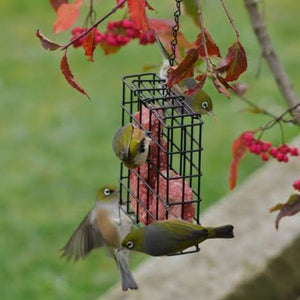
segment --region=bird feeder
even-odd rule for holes
[[[202,148],[201,143],[203,122],[200,115],[195,113],[184,100],[184,96],[179,95],[171,89],[165,88],[165,80],[161,79],[154,73],[144,73],[146,74],[130,75],[122,78],[123,85],[122,110],[122,124],[131,123],[146,131],[151,140],[147,162],[135,169],[128,169],[121,162],[120,171],[120,199],[123,205],[119,207],[137,224],[147,225],[155,221],[176,218],[181,218],[199,224],[201,193],[201,158]],[[196,249],[187,253],[199,251],[198,246]]]

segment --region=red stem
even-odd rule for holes
[[[66,49],[70,46],[75,42],[80,39],[86,35],[95,28],[106,19],[111,15],[117,11],[127,0],[123,0],[117,5],[109,12],[102,18],[99,20],[84,32],[78,36],[66,45],[62,46],[61,50],[65,50]]]

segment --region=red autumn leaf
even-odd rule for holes
[[[72,73],[69,66],[66,53],[65,53],[61,60],[61,64],[60,67],[63,74],[65,78],[70,85],[81,93],[85,95],[90,99],[90,98],[88,95],[80,86],[76,81],[73,74]]]
[[[61,4],[66,3],[68,3],[68,0],[50,0],[50,3],[52,7],[56,12],[57,10]]]
[[[178,83],[184,79],[185,78],[189,77],[193,77],[194,71],[194,66],[197,61],[199,57],[197,49],[193,48],[189,50],[188,49],[186,56],[176,68],[170,68],[169,76],[168,79],[167,83],[167,87],[171,87],[173,85]]]
[[[230,58],[226,57],[220,61],[217,68],[214,69],[220,73],[223,73],[227,71],[228,70],[230,66],[232,61],[231,62]]]
[[[128,11],[131,19],[134,23],[136,27],[136,28],[142,32],[144,32],[149,28],[145,10],[146,6],[146,1],[144,0],[127,0],[128,7]]]
[[[294,194],[289,197],[289,199],[284,203],[279,203],[268,210],[271,212],[275,212],[274,211],[280,210],[276,218],[275,223],[276,230],[278,230],[280,219],[286,216],[292,216],[299,212],[300,210],[300,194]]]
[[[235,188],[237,180],[239,163],[241,163],[240,162],[244,156],[247,150],[247,146],[244,143],[244,135],[250,132],[252,133],[252,131],[242,133],[236,140],[235,139],[232,145],[232,161],[230,166],[229,185],[230,190],[232,190]]]
[[[218,92],[223,94],[228,98],[230,98],[230,95],[226,87],[222,82],[220,79],[220,76],[213,76],[212,80],[214,85],[218,91]]]
[[[205,82],[207,77],[207,73],[206,72],[204,73],[199,75],[195,78],[198,82],[193,88],[186,91],[186,94],[190,96],[191,95],[192,95],[198,90],[202,88]]]
[[[85,55],[88,56],[88,61],[93,62],[93,53],[95,49],[96,44],[95,43],[95,32],[96,28],[92,29],[85,38],[83,42],[83,47],[85,51]]]
[[[55,43],[46,38],[39,30],[37,30],[36,35],[40,40],[41,44],[42,45],[44,49],[52,51],[57,49],[61,47],[61,45]]]
[[[175,24],[174,21],[165,19],[148,19],[148,23],[150,28],[154,30],[159,36],[160,39],[164,44],[169,52],[171,52],[171,48],[170,41],[174,39],[172,29]],[[182,33],[182,32],[178,31],[177,36],[178,43],[176,49],[176,58],[181,58],[180,49],[189,49],[193,47],[193,45],[186,39]]]
[[[228,52],[226,56],[225,61],[228,61],[229,63],[227,67],[227,71],[225,79],[228,83],[228,81],[233,81],[237,80],[242,73],[246,71],[247,67],[247,59],[245,51],[239,41],[236,41],[228,50]]]
[[[124,0],[117,0],[117,5],[118,5]],[[119,7],[119,8],[123,8],[124,7],[124,3],[120,6]]]
[[[215,55],[219,57],[221,57],[220,51],[218,47],[212,38],[210,34],[206,28],[204,28],[205,43],[207,51],[208,56],[212,56]],[[199,54],[201,57],[205,57],[205,52],[204,45],[202,37],[202,33],[199,33],[196,40],[195,44],[198,48]]]
[[[57,10],[57,16],[56,21],[53,27],[54,31],[56,34],[65,30],[71,27],[76,21],[79,15],[79,10],[82,3],[82,0],[76,0],[75,3],[71,3],[71,4],[64,3],[59,6]]]

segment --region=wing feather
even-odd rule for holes
[[[91,212],[90,211],[77,228],[68,241],[62,249],[62,253],[61,257],[65,257],[68,259],[72,259],[72,258],[76,261],[81,258],[83,258],[92,250],[99,247],[105,246],[105,242],[100,232],[95,224],[91,223],[90,216]]]

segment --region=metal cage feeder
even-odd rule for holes
[[[121,162],[120,173],[120,200],[124,205],[119,207],[137,224],[142,223],[146,225],[155,221],[176,218],[181,218],[200,225],[201,179],[202,127],[203,123],[200,115],[194,112],[181,96],[171,89],[165,89],[165,82],[154,73],[144,73],[146,74],[131,75],[123,77],[122,118],[122,126],[127,123],[133,123],[146,131],[151,140],[148,158],[146,162],[138,168],[128,170]],[[194,250],[189,250],[181,253],[188,253],[200,251],[197,245]]]

